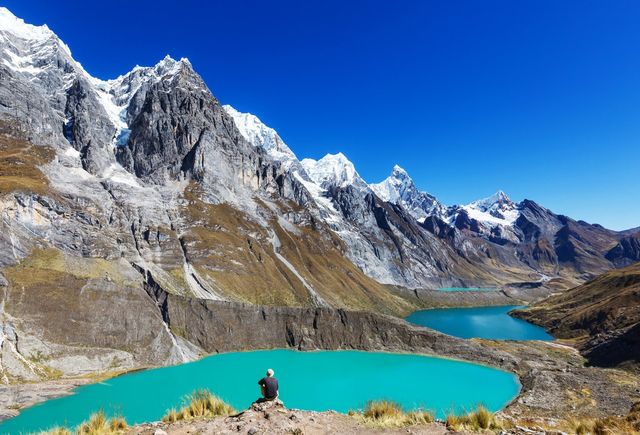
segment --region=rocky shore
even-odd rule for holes
[[[305,309],[257,307],[251,305],[199,300],[169,294],[151,286],[148,290],[160,314],[171,330],[179,332],[181,339],[198,347],[204,354],[254,349],[293,348],[302,351],[348,349],[426,354],[485,364],[515,373],[519,376],[522,387],[520,394],[503,412],[508,416],[541,420],[563,418],[568,415],[593,417],[625,414],[640,397],[640,382],[634,374],[620,370],[586,367],[584,358],[574,349],[557,343],[478,340],[464,340],[410,324],[398,318],[365,312],[356,312],[326,308]],[[0,387],[0,417],[9,417],[16,414],[20,408],[66,393],[75,386],[88,380],[71,379]]]

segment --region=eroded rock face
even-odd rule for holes
[[[640,260],[640,232],[623,237],[610,251],[607,252],[606,257],[608,259],[620,267],[629,265]]]
[[[302,350],[325,349],[329,350],[346,349],[404,351],[428,353],[489,362],[511,370],[515,368],[515,360],[507,354],[485,348],[475,343],[453,337],[428,329],[414,326],[400,319],[373,313],[338,310],[327,308],[302,309],[285,307],[264,307],[224,302],[199,300],[169,294],[154,285],[147,285],[147,290],[155,301],[163,317],[172,329],[181,331],[183,337],[207,352],[224,352],[238,350],[273,348],[294,348]],[[248,329],[242,325],[252,325]]]

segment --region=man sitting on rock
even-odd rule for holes
[[[265,377],[259,380],[258,383],[261,388],[262,399],[258,401],[270,401],[274,400],[278,398],[278,381],[274,376],[274,372],[272,369],[268,369]]]

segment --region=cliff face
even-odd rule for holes
[[[521,226],[532,235],[525,243],[510,233],[493,234],[490,240],[470,234],[479,223],[460,213],[458,229],[436,219],[420,222],[410,211],[423,206],[443,214],[435,199],[410,190],[415,200],[403,204],[384,200],[364,182],[342,154],[321,162],[299,161],[277,135],[254,119],[221,106],[188,60],[165,58],[153,67],[139,67],[111,81],[94,78],[72,57],[70,50],[49,28],[30,26],[0,7],[0,188],[0,351],[3,382],[52,377],[59,372],[70,374],[177,362],[193,358],[199,351],[218,348],[211,343],[189,343],[154,310],[148,311],[144,289],[149,277],[167,294],[197,300],[227,302],[241,311],[242,304],[356,310],[403,316],[423,304],[417,297],[389,290],[388,285],[415,288],[473,284],[489,286],[546,279],[541,273],[557,273],[558,248],[567,262],[577,264],[569,273],[571,280],[579,280],[614,264],[594,260],[605,244],[610,249],[606,230],[597,230],[530,207],[522,214],[532,218]],[[572,228],[561,241],[541,243],[537,234],[556,234],[563,224]],[[370,344],[353,332],[339,340],[340,346],[354,340],[360,347],[378,345],[372,335]],[[238,337],[237,348],[254,343],[249,335]],[[500,207],[514,205],[500,197]],[[322,344],[324,338],[305,338]],[[275,328],[287,337],[290,330]]]
[[[639,331],[640,313],[640,262],[625,268],[608,272],[589,282],[569,290],[562,294],[551,297],[527,309],[515,313],[517,316],[543,326],[556,337],[575,340],[579,348],[592,364],[604,366],[620,366],[637,370],[640,363]]]
[[[209,353],[268,348],[295,348],[301,350],[324,349],[328,350],[351,349],[374,351],[416,352],[484,362],[503,367],[509,370],[515,370],[516,360],[505,353],[493,350],[472,342],[453,337],[425,328],[417,327],[397,318],[367,312],[338,310],[328,308],[300,309],[284,307],[259,307],[250,305],[192,299],[168,294],[152,284],[146,286],[167,324],[182,337]]]

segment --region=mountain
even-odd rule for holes
[[[210,301],[229,306],[273,306],[360,310],[400,316],[418,308],[406,290],[446,286],[528,284],[544,286],[553,279],[561,280],[554,289],[582,281],[618,264],[618,255],[611,261],[606,257],[627,235],[557,215],[529,200],[515,205],[502,194],[464,206],[445,207],[430,195],[418,191],[406,172],[398,168],[380,185],[368,185],[343,153],[300,161],[275,131],[253,116],[220,104],[188,59],[164,58],[152,67],[137,67],[113,80],[93,78],[72,56],[68,47],[46,26],[30,26],[0,7],[0,289],[0,375],[7,380],[38,380],[57,372],[67,375],[179,362],[195,358],[203,349],[201,342],[188,340],[179,325],[191,326],[192,318],[170,318],[161,294],[184,298],[187,305]]]
[[[383,200],[389,202],[399,205],[406,209],[416,220],[423,221],[429,216],[434,216],[442,219],[446,219],[448,209],[433,196],[425,192],[420,192],[406,171],[399,166],[395,165],[390,176],[380,183],[370,185],[371,189]]]
[[[224,105],[223,108],[233,119],[236,126],[242,135],[247,141],[255,146],[263,149],[275,160],[283,162],[288,166],[298,161],[297,158],[280,137],[275,130],[262,123],[259,118],[249,113],[242,113],[238,111],[230,105]]]
[[[640,369],[640,301],[640,262],[625,268],[607,272],[593,280],[569,290],[562,294],[553,296],[523,311],[516,312],[517,316],[536,323],[543,326],[556,337],[573,340],[592,364],[606,367],[619,366],[635,370]]]
[[[379,197],[408,211],[422,226],[454,249],[458,255],[475,264],[481,264],[485,270],[491,270],[497,261],[503,268],[517,268],[524,277],[529,269],[529,277],[523,281],[536,281],[539,286],[552,281],[562,287],[576,285],[614,267],[627,264],[637,258],[635,247],[635,234],[629,231],[617,232],[559,215],[530,200],[515,203],[502,191],[466,205],[445,206],[429,193],[419,191],[406,171],[396,165],[390,177],[380,183],[369,185]]]
[[[616,245],[608,251],[605,257],[619,267],[621,267],[640,261],[640,231],[638,231],[622,237]]]

